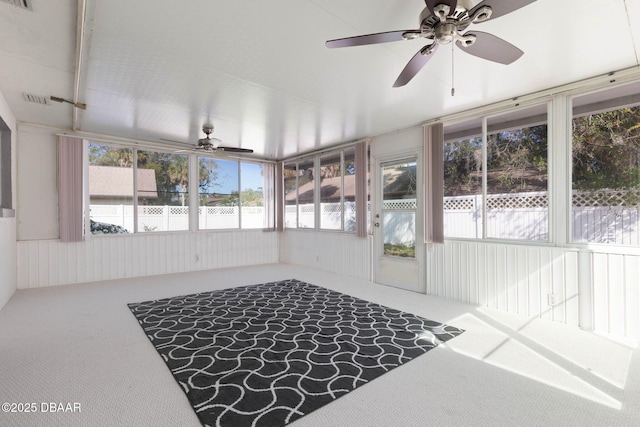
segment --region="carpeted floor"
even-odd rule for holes
[[[290,424],[294,427],[423,426],[640,426],[640,352],[636,343],[615,341],[549,321],[536,320],[391,288],[307,268],[278,264],[19,291],[0,312],[0,402],[34,403],[39,407],[36,413],[0,413],[1,426],[201,426],[183,391],[127,307],[130,302],[145,301],[295,277],[301,280],[466,330],[463,334]],[[80,403],[81,412],[42,412],[42,403]]]

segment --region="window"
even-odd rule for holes
[[[486,166],[487,170],[486,225],[486,237],[495,238],[548,241],[549,237],[547,127],[546,104],[528,109],[514,112],[488,119],[487,153]]]
[[[199,229],[222,229],[239,228],[240,218],[238,206],[239,202],[239,162],[235,161],[201,157],[197,160],[200,168],[209,177],[206,186],[201,186],[199,194],[200,213],[199,218]]]
[[[445,141],[443,150],[444,164],[444,233],[446,237],[482,238],[483,234],[482,195],[482,121],[477,119],[454,126],[445,127]],[[457,130],[462,127],[462,132]]]
[[[190,189],[190,159],[196,155],[168,153],[152,150],[113,146],[106,144],[89,143],[89,160],[88,187],[92,234],[117,234],[160,231],[185,231],[190,229],[189,192],[197,189]],[[197,165],[198,229],[259,229],[267,227],[268,219],[273,217],[265,209],[264,190],[266,184],[273,188],[273,178],[266,179],[264,164],[259,162],[203,157],[194,158]],[[134,211],[134,198],[138,209]]]
[[[134,232],[134,215],[133,204],[134,199],[133,160],[133,148],[120,148],[102,144],[89,143],[89,206],[90,228],[92,234],[121,234]]]
[[[189,208],[188,204],[189,170],[189,164],[188,155],[138,150],[137,155],[137,191],[138,207],[137,211],[139,232],[162,231],[176,231],[189,229]]]
[[[350,147],[343,150],[337,150],[290,162],[285,163],[283,169],[285,200],[285,228],[316,228],[316,210],[318,213],[318,228],[325,230],[356,232],[356,186],[355,147]]]
[[[342,209],[343,205],[343,188],[342,163],[341,152],[324,155],[320,157],[320,192],[319,196],[320,200],[320,228],[332,230],[341,230],[343,225]]]
[[[298,174],[297,169],[297,165],[294,161],[293,163],[286,163],[283,165],[284,197],[285,205],[284,220],[286,228],[297,228],[297,190],[298,182],[297,178]]]
[[[315,181],[314,177],[315,165],[315,158],[311,157],[294,162],[284,164],[285,198],[285,227],[294,228],[315,228]]]
[[[263,188],[265,180],[263,166],[258,163],[240,162],[240,181],[242,189],[240,193],[241,219],[241,228],[246,229],[255,229],[266,228],[267,213],[265,211],[265,204]]]
[[[266,215],[263,189],[264,183],[263,166],[259,163],[201,157],[198,159],[200,180],[199,201],[199,229],[230,229],[234,228],[251,229],[266,228]]]
[[[444,164],[445,182],[444,218],[445,237],[515,239],[524,240],[549,241],[548,180],[547,113],[546,103],[537,106],[487,118],[486,150],[483,150],[482,120],[477,119],[445,128]]]
[[[335,230],[355,231],[355,192],[356,184],[355,179],[356,175],[355,166],[355,148],[350,148],[343,151],[338,151],[320,156],[320,195],[320,229]]]
[[[640,82],[603,91],[573,98],[572,140],[572,241],[579,243],[595,243],[629,245],[640,245]]]

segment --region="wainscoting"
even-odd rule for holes
[[[449,241],[442,245],[434,245],[427,249],[427,293],[477,305],[564,323],[600,333],[623,338],[640,339],[640,256],[626,254],[602,253],[586,248],[561,248],[513,245],[483,242]]]
[[[244,231],[233,231],[164,233],[160,234],[139,234],[124,236],[103,236],[92,238],[84,242],[62,243],[58,240],[18,241],[18,289],[59,285],[181,272],[272,263],[278,263],[279,233],[258,230]]]
[[[563,322],[572,325],[579,325],[578,278],[578,260],[577,251],[543,247],[537,247],[455,241],[431,247],[427,252],[427,292],[430,294],[506,311]]]
[[[318,232],[311,230],[302,230],[288,229],[280,235],[280,262],[310,267],[371,281],[371,237],[365,238],[357,238],[353,234],[332,232]]]
[[[636,255],[608,253],[594,251],[589,254],[589,258],[592,281],[592,287],[593,327],[596,332],[617,336],[640,339],[640,256]]]
[[[640,255],[622,254],[590,248],[561,248],[464,241],[448,241],[443,245],[428,246],[426,253],[426,278],[428,294],[534,317],[556,321],[613,336],[640,340]],[[366,280],[372,280],[372,238],[360,239],[351,234],[288,229],[284,233],[266,232],[257,230],[184,233],[140,234],[125,236],[104,236],[77,243],[62,243],[57,240],[18,241],[17,276],[19,289],[201,270],[282,262],[314,268]]]

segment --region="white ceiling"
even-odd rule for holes
[[[87,0],[81,66],[76,70],[76,37],[77,11],[82,0],[31,0],[33,10],[23,10],[0,1],[0,89],[18,120],[100,134],[157,142],[168,140],[196,144],[203,122],[212,121],[215,127],[214,135],[229,145],[254,149],[260,157],[281,158],[305,151],[401,129],[437,117],[618,70],[640,66],[640,0],[539,0],[511,14],[469,28],[494,34],[521,48],[526,54],[508,67],[454,50],[455,96],[451,96],[452,58],[450,46],[443,46],[425,68],[406,86],[392,89],[392,84],[409,59],[425,44],[423,39],[340,49],[326,49],[325,40],[378,32],[418,28],[418,17],[425,4],[422,0],[191,0],[187,1],[129,0]],[[88,105],[74,117],[71,104],[39,105],[25,102],[23,93],[72,99],[78,70],[78,101]]]

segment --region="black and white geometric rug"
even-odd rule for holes
[[[186,394],[201,422],[208,426],[283,426],[311,412],[426,352],[463,332],[459,329],[297,280],[296,279],[220,290],[139,303],[128,304],[130,309]]]

